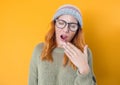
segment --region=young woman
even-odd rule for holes
[[[95,85],[96,83],[96,79],[93,71],[92,64],[92,54],[90,48],[88,48],[88,46],[85,42],[83,34],[82,19],[82,17],[79,9],[75,6],[66,4],[66,5],[61,6],[57,11],[53,17],[52,22],[51,20],[51,25],[50,29],[45,38],[45,42],[42,42],[37,45],[34,50],[32,56],[30,64],[29,78],[28,83],[30,85]]]

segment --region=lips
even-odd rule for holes
[[[66,35],[60,35],[60,38],[64,41],[66,41],[68,36]]]

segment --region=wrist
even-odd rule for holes
[[[89,73],[90,70],[89,67],[85,67],[87,68],[78,68],[79,73],[81,74],[85,74]]]

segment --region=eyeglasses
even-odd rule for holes
[[[68,24],[68,28],[72,31],[74,32],[77,31],[78,27],[79,29],[79,24],[77,23],[67,23],[66,21],[60,19],[56,19],[55,22],[56,27],[60,28],[61,29],[62,29]]]

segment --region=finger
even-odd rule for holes
[[[88,60],[88,54],[87,53],[88,45],[85,45],[84,50],[84,54],[86,55],[85,57],[86,63]]]
[[[77,48],[72,44],[73,43],[68,42],[66,44],[76,51]]]
[[[71,47],[71,50],[74,54],[74,56],[78,56],[77,55],[79,51],[80,55],[83,55],[83,52],[71,43],[69,42],[67,42],[68,47]]]
[[[74,55],[75,53],[73,49],[74,48],[71,48],[68,44],[64,43],[63,45],[68,51]]]
[[[72,48],[73,48],[73,49],[76,53],[78,50],[78,48],[71,43],[69,42],[67,42],[68,45]],[[81,49],[80,52],[82,53]]]
[[[72,62],[73,60],[72,56],[69,54],[70,53],[65,50],[64,53],[65,51],[65,53]]]
[[[85,45],[84,49],[84,53],[87,57],[88,55],[87,53],[88,45]]]
[[[71,60],[73,58],[73,54],[65,47],[67,46],[63,46],[64,50],[65,48],[65,52]]]
[[[64,51],[67,52],[71,58],[73,55],[73,53],[65,46],[62,47],[66,50]]]

